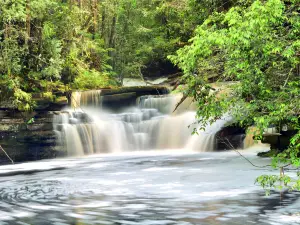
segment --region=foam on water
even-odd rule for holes
[[[233,151],[225,152],[194,152],[187,154],[182,151],[155,151],[133,152],[86,156],[81,158],[75,158],[48,160],[37,163],[25,163],[17,165],[20,171],[34,171],[35,173],[20,173],[15,176],[0,176],[0,219],[7,224],[27,223],[32,224],[47,224],[58,223],[73,224],[77,222],[83,224],[105,224],[123,221],[122,223],[151,224],[169,221],[165,224],[211,224],[221,221],[224,225],[239,224],[281,224],[288,225],[297,224],[299,205],[298,196],[294,194],[285,194],[280,198],[279,193],[274,193],[269,197],[264,197],[264,191],[254,184],[255,178],[265,172],[273,174],[278,172],[255,168]],[[256,165],[264,165],[269,164],[271,160],[256,157],[254,153],[261,147],[256,148],[242,153]],[[6,172],[14,170],[14,166],[6,166]],[[40,172],[35,172],[36,168],[40,168]],[[65,168],[60,170],[55,168]]]
[[[196,112],[192,111],[184,111],[180,114],[172,114],[182,95],[143,96],[138,98],[136,107],[130,107],[119,113],[110,113],[101,108],[101,91],[89,91],[85,92],[73,93],[73,109],[68,109],[58,115],[54,115],[53,124],[58,137],[58,144],[64,146],[69,156],[78,156],[87,154],[104,153],[110,153],[156,149],[181,149],[199,151],[213,151],[215,148],[215,135],[231,118],[225,117],[206,127],[205,131],[199,131],[199,135],[191,135],[194,129],[201,125],[194,125]]]

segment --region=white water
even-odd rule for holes
[[[168,80],[168,77],[160,77],[162,78],[158,78],[153,80],[147,80],[148,84],[147,85],[146,81],[140,78],[124,78],[123,82],[123,86],[128,87],[141,86],[145,86],[149,85],[150,82],[153,86],[154,85],[160,84]]]
[[[84,225],[93,224],[119,224],[148,225],[152,224],[179,225],[191,225],[195,224],[206,225],[250,225],[254,224],[265,225],[298,225],[300,219],[299,212],[300,202],[298,193],[274,193],[269,197],[264,197],[264,191],[253,183],[256,177],[265,173],[278,175],[278,171],[254,167],[242,158],[235,152],[204,152],[200,153],[192,152],[188,153],[175,151],[149,151],[94,155],[75,158],[67,158],[3,166],[0,172],[0,224],[14,225],[19,224],[80,224]],[[260,147],[256,149],[243,151],[243,155],[260,167],[271,163],[267,158],[258,158],[255,153],[265,149]]]
[[[76,108],[88,106],[101,107],[102,100],[101,97],[101,90],[91,90],[89,91],[77,92],[73,92],[72,95],[72,103],[71,101],[72,108]]]
[[[73,96],[72,109],[67,109],[66,111],[54,116],[54,128],[59,137],[58,140],[64,146],[69,155],[80,155],[97,153],[120,152],[154,149],[185,149],[185,151],[213,151],[215,148],[215,135],[231,118],[224,118],[207,127],[205,131],[199,131],[199,135],[191,135],[194,129],[200,126],[193,124],[195,121],[195,112],[191,111],[187,111],[178,115],[171,114],[180,100],[181,96],[173,96],[169,95],[159,96],[143,96],[137,99],[136,107],[128,108],[120,113],[110,113],[101,108],[101,96],[99,91],[88,91],[90,92],[74,93]]]

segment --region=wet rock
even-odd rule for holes
[[[115,94],[107,95],[103,96],[102,101],[103,103],[108,102],[115,102],[126,101],[130,101],[132,99],[136,99],[136,93],[134,92],[128,92],[130,93]]]
[[[245,136],[245,129],[235,126],[229,126],[221,129],[216,135],[216,149],[219,150],[229,150],[243,148]]]
[[[158,86],[140,86],[126,87],[122,87],[111,89],[105,89],[101,90],[101,95],[105,96],[106,95],[120,94],[129,93],[136,93],[136,95],[137,97],[145,95],[158,95],[165,94],[169,93],[168,87],[156,85]]]
[[[74,118],[69,118],[69,123],[72,124],[78,124],[79,123],[78,119]]]
[[[148,95],[160,95],[169,93],[169,91],[167,87],[163,86],[137,86],[133,87],[123,87],[112,89],[105,89],[101,91],[102,101],[102,106],[111,110],[119,110],[126,107],[133,106],[136,104],[136,101],[138,97]]]
[[[52,112],[44,111],[28,113],[24,113],[13,110],[6,110],[0,110],[0,144],[14,161],[17,162],[29,161],[55,157],[60,154],[59,149],[56,145],[56,134],[52,131],[53,129],[52,121],[53,113]],[[0,152],[0,163],[10,163],[3,152]],[[32,121],[29,124],[28,120]]]
[[[74,118],[70,118],[69,121],[71,124],[86,123],[92,122],[93,120],[87,113],[83,112],[76,112],[74,113],[73,114]]]
[[[42,94],[37,93],[32,95],[33,99],[36,103],[35,111],[31,112],[19,112],[12,103],[8,101],[4,102],[0,102],[0,144],[15,162],[29,161],[41,159],[52,158],[61,154],[59,146],[56,146],[56,134],[52,131],[53,129],[52,119],[54,114],[60,111],[68,105],[67,98],[63,96],[56,98],[54,101],[44,98]],[[0,163],[8,163],[7,158],[3,152],[0,152]]]
[[[290,144],[290,139],[298,132],[295,130],[291,130],[293,129],[285,131],[280,131],[280,133],[266,133],[264,134],[262,139],[261,142],[264,143],[270,144],[271,149],[277,149],[280,151],[287,149]]]

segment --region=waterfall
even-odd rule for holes
[[[74,108],[78,108],[83,106],[87,106],[100,107],[102,102],[101,94],[101,90],[91,90],[89,91],[77,92],[73,92],[71,98],[71,106]]]
[[[182,96],[181,95],[177,95],[173,96],[171,95],[167,95],[162,97],[160,96],[144,96],[140,97],[137,101],[138,105],[140,108],[151,109],[151,108],[156,109],[160,112],[164,114],[169,114],[173,112],[177,104],[180,100]]]
[[[213,151],[215,148],[215,134],[231,119],[227,118],[219,120],[213,124],[206,127],[205,131],[199,131],[199,135],[191,135],[194,129],[200,126],[195,123],[195,111],[191,111],[187,110],[180,114],[172,113],[181,98],[181,95],[143,96],[139,97],[135,107],[129,107],[121,112],[115,113],[105,111],[101,106],[101,91],[88,91],[86,92],[75,92],[72,96],[72,109],[68,109],[60,113],[54,115],[53,126],[58,138],[58,144],[64,147],[68,155],[81,155],[97,153],[103,153],[160,149],[182,149],[198,151]]]

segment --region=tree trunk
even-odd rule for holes
[[[30,16],[31,11],[30,4],[30,0],[27,0],[26,3],[26,32],[25,41],[25,45],[28,45],[28,40],[30,39],[31,31],[31,14]]]
[[[116,22],[117,18],[116,20],[116,15],[112,18],[111,33],[110,31],[109,43],[109,47],[112,48],[114,47],[115,29],[116,29]]]
[[[91,0],[90,2],[90,6],[92,14],[93,20],[93,27],[92,31],[94,35],[97,33],[98,29],[97,24],[98,26],[98,13],[97,0]]]
[[[102,11],[101,26],[101,37],[104,38],[105,36],[105,28],[106,16],[106,12],[104,6],[101,7],[103,7]]]
[[[5,25],[4,36],[4,40],[5,40],[9,39],[10,33],[10,24],[6,23]],[[11,67],[9,62],[7,65],[7,74],[10,78],[11,74]],[[6,57],[5,56],[6,60],[5,58],[6,61],[8,57],[5,53]],[[4,47],[6,48],[9,46]],[[7,52],[6,50],[5,52]]]

